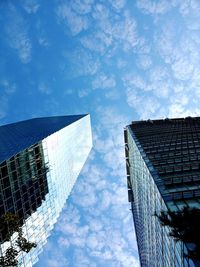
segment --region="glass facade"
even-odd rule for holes
[[[0,176],[1,174],[0,193],[1,198],[0,201],[0,217],[4,214],[9,212],[14,214],[18,214],[21,226],[23,223],[23,221],[37,209],[45,198],[45,196],[48,192],[47,176],[48,168],[45,162],[43,152],[42,144],[41,142],[24,150],[13,156],[9,160],[3,161],[0,165]],[[3,242],[5,240],[6,232],[0,232],[0,242]]]
[[[53,227],[76,180],[87,158],[92,146],[92,141],[90,119],[90,115],[80,116],[68,116],[49,118],[34,119],[31,125],[31,120],[24,122],[20,122],[19,129],[15,123],[15,131],[20,133],[21,136],[25,137],[24,143],[30,145],[24,149],[19,151],[24,145],[21,139],[18,145],[13,149],[16,153],[9,158],[4,159],[0,164],[1,195],[0,210],[1,214],[8,212],[16,213],[20,218],[21,223],[25,237],[31,242],[35,242],[38,246],[32,249],[28,254],[24,253],[19,255],[19,266],[31,266],[38,261],[38,256],[47,240]],[[10,242],[4,242],[5,233],[1,233],[1,253],[3,254]],[[11,242],[15,242],[16,236],[15,234],[11,237]],[[24,126],[26,128],[22,134],[21,133]],[[32,133],[30,127],[35,130]],[[9,124],[9,132],[11,127]],[[37,126],[37,119],[39,123]],[[29,131],[30,139],[28,136]],[[51,121],[53,126],[51,127]]]
[[[127,180],[129,200],[131,203],[136,233],[141,266],[185,266],[200,266],[186,259],[183,252],[186,248],[181,242],[176,242],[168,235],[169,229],[166,227],[161,227],[159,220],[154,214],[160,214],[160,211],[169,209],[174,210],[178,210],[186,205],[192,207],[200,207],[200,199],[198,193],[200,188],[199,183],[200,179],[198,158],[199,156],[200,118],[188,118],[184,119],[178,119],[134,122],[125,128],[125,149],[127,172]]]

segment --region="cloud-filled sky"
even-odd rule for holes
[[[127,195],[123,145],[123,127],[133,120],[153,118],[176,117],[192,115],[199,115],[200,79],[200,0],[56,0],[52,1],[46,0],[2,0],[0,6],[0,125],[34,117],[57,115],[91,113],[94,146],[92,153],[69,198],[36,267],[108,267],[120,267],[139,266],[132,218],[127,201]]]

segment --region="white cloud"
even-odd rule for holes
[[[4,119],[2,118],[6,117],[7,113],[8,105],[8,101],[7,97],[3,96],[0,96],[0,119]]]
[[[58,254],[54,255],[54,259],[52,256],[52,258],[47,260],[47,266],[50,267],[65,267],[69,266],[69,261],[60,253],[56,253]],[[58,260],[59,258],[59,262]]]
[[[94,150],[99,153],[99,156],[103,161],[106,165],[110,173],[106,173],[103,175],[112,175],[116,177],[122,177],[125,175],[124,156],[123,128],[128,124],[128,118],[118,113],[115,109],[111,108],[100,107],[96,110],[98,111],[98,115],[100,119],[98,127],[94,129]],[[102,133],[102,128],[104,130]],[[103,135],[106,134],[106,136]]]
[[[188,14],[190,10],[191,1],[179,1],[181,2],[179,8],[180,13],[184,16]]]
[[[38,41],[41,46],[48,47],[49,46],[49,42],[46,38],[42,37],[39,37]]]
[[[112,34],[115,39],[123,42],[124,50],[126,51],[133,47],[134,47],[137,45],[138,41],[137,30],[136,32],[137,25],[136,21],[132,16],[131,17],[127,11],[124,15],[124,21],[121,21],[113,25],[111,28],[110,34]]]
[[[199,116],[199,106],[197,98],[196,100],[193,94],[196,92],[191,92],[190,89],[186,88],[185,90],[179,91],[175,94],[174,94],[170,97],[170,101],[168,107],[168,117],[180,117],[195,116]]]
[[[171,69],[174,78],[180,81],[188,81],[192,82],[193,73],[195,69],[199,68],[200,55],[199,48],[200,40],[197,35],[195,30],[189,29],[187,27],[187,21],[188,13],[182,18],[181,22],[172,20],[162,24],[161,29],[155,35],[154,42],[155,46],[164,62],[168,64]]]
[[[82,194],[80,195],[74,196],[73,199],[74,203],[82,207],[87,207],[87,208],[95,205],[97,202],[98,201],[95,193],[94,188],[93,186],[89,185],[86,183],[83,184],[80,182],[77,190],[82,192]],[[84,187],[84,191],[83,189]]]
[[[82,45],[87,48],[93,51],[98,52],[102,54],[104,53],[106,48],[111,45],[112,41],[112,37],[103,32],[99,31],[95,33],[93,33],[90,35],[83,36],[80,40]]]
[[[183,57],[173,63],[171,66],[172,70],[174,73],[175,78],[181,80],[186,80],[190,79],[193,72],[194,67],[191,63],[189,59],[187,57]]]
[[[161,0],[154,2],[156,1],[150,0],[137,0],[137,6],[140,10],[146,14],[156,15],[157,14],[163,14],[169,11],[172,7],[171,2],[172,4],[172,1],[166,0]]]
[[[93,81],[92,84],[92,88],[95,89],[102,89],[115,87],[116,83],[114,78],[108,76],[103,73],[100,74],[99,73]]]
[[[94,8],[92,12],[93,22],[94,27],[92,33],[86,35],[81,38],[81,42],[83,46],[93,51],[98,52],[102,54],[106,53],[109,58],[110,51],[112,54],[116,47],[120,47],[125,51],[129,50],[134,47],[138,44],[137,27],[136,20],[132,17],[126,9],[121,16],[113,16],[108,7],[102,4],[98,4],[94,5]],[[119,10],[126,3],[123,1],[119,1],[114,2],[112,0],[112,5]],[[111,47],[111,51],[107,49]]]
[[[74,255],[74,266],[76,267],[80,267],[84,266],[85,267],[96,267],[96,264],[95,263],[90,261],[88,257],[86,256],[82,250],[78,249],[76,249]]]
[[[165,67],[161,66],[156,66],[151,68],[142,75],[137,73],[138,72],[132,72],[125,74],[123,78],[124,86],[127,88],[129,88],[129,92],[134,91],[140,95],[138,101],[142,100],[141,95],[146,94],[149,92],[148,94],[152,94],[152,97],[161,98],[167,98],[174,85],[172,79],[171,79],[169,70]]]
[[[36,13],[38,10],[40,6],[39,2],[36,0],[21,0],[22,5],[24,9],[25,9],[27,13],[31,14],[32,13]]]
[[[108,173],[107,167],[103,169],[102,166],[100,166],[96,164],[97,165],[93,165],[89,166],[86,170],[83,170],[83,173],[84,177],[87,176],[87,182],[88,182],[92,185],[93,189],[95,186],[96,190],[102,190],[106,188],[106,186],[108,186],[107,182],[105,179],[105,178]],[[84,189],[84,187],[78,187],[77,190],[77,192],[81,192],[82,191],[81,188]],[[85,183],[84,184],[87,188],[87,183]],[[84,190],[83,191],[84,193]]]
[[[200,98],[200,72],[199,68],[196,68],[193,73],[193,75],[191,81],[190,83],[189,81],[188,88],[189,90],[189,87],[191,91],[193,91],[195,95],[199,98]]]
[[[137,66],[140,68],[144,70],[148,69],[151,65],[152,63],[151,57],[148,55],[139,55],[137,61]]]
[[[69,240],[68,239],[63,237],[59,237],[58,241],[56,242],[60,245],[58,246],[65,247],[67,249],[70,245]]]
[[[0,82],[0,93],[1,91],[0,100],[0,119],[2,119],[6,117],[8,109],[9,109],[9,100],[12,95],[16,92],[17,88],[16,83],[7,79],[1,79]]]
[[[149,40],[142,36],[141,36],[139,37],[138,37],[137,41],[137,45],[134,49],[134,52],[138,54],[146,54],[150,53],[151,49],[150,43]]]
[[[139,95],[133,88],[127,88],[126,92],[127,96],[127,102],[129,105],[129,106],[133,107],[141,119],[148,119],[153,117],[151,116],[154,116],[160,107],[160,104],[157,98],[150,96],[143,95]]]
[[[192,108],[184,107],[183,105],[174,103],[174,104],[172,103],[169,107],[169,113],[168,117],[175,118],[181,118],[191,116],[198,117],[200,113],[200,112],[199,108],[194,107],[194,108],[190,109]]]
[[[61,246],[55,246],[55,244],[53,242],[49,241],[46,245],[46,252],[47,258],[45,262],[44,266],[53,267],[65,267],[69,266],[69,261],[61,250],[60,247]],[[59,262],[58,260],[59,258]]]
[[[110,262],[109,266],[125,266],[123,267],[132,266],[139,266],[138,262],[129,250],[126,242],[123,238],[119,230],[117,230],[113,229],[109,231],[108,229],[114,225],[110,225],[106,231],[101,231],[90,236],[89,242],[89,246],[93,246],[91,251],[92,255],[96,257]]]
[[[97,3],[96,5],[95,3],[94,9],[92,13],[92,15],[95,20],[100,22],[100,26],[103,26],[104,22],[106,22],[108,18],[110,13],[108,9],[102,4],[101,3]]]
[[[78,14],[73,11],[68,4],[64,3],[57,7],[56,13],[60,22],[64,24],[65,27],[68,27],[72,35],[75,36],[77,35],[88,28],[88,21],[87,17],[78,15]]]
[[[173,103],[175,104],[171,104],[169,108],[169,116],[167,117],[171,117],[175,118],[189,116],[191,115],[189,114],[188,113],[185,109],[183,105],[180,103]]]
[[[78,92],[78,96],[81,98],[87,96],[89,94],[89,90],[87,89],[79,89]]]
[[[88,237],[86,242],[88,247],[93,250],[94,249],[97,247],[98,243],[98,239],[96,238],[95,234],[90,234]]]
[[[200,4],[198,0],[193,0],[191,1],[180,1],[179,6],[179,10],[180,12],[187,21],[188,22],[190,22],[190,25],[187,23],[189,28],[196,29],[200,28],[199,27],[199,23],[198,20],[200,13]],[[193,27],[196,25],[198,25],[198,27]]]
[[[71,51],[70,54],[68,51],[64,52],[64,58],[65,56],[67,62],[70,61],[70,70],[68,67],[65,71],[65,66],[61,66],[62,71],[66,72],[66,76],[72,78],[84,75],[92,75],[96,74],[100,67],[100,63],[98,58],[97,58],[88,51],[83,50],[85,49],[79,48],[78,49],[74,49],[72,53]]]
[[[89,227],[92,232],[99,232],[103,227],[102,222],[97,219],[99,218],[94,218],[89,216],[87,217],[88,221]]]
[[[95,1],[91,0],[72,0],[71,3],[72,8],[76,13],[81,14],[87,14],[91,11],[93,2]]]
[[[105,97],[108,99],[113,100],[117,100],[119,97],[119,93],[117,89],[116,88],[114,89],[115,88],[111,89],[105,93]]]
[[[126,3],[126,0],[109,0],[109,1],[113,8],[117,11],[121,11],[122,7],[123,9]]]
[[[114,130],[121,131],[128,121],[128,118],[123,114],[116,110],[115,108],[111,107],[105,107],[101,106],[97,108],[97,111],[99,115],[100,120],[99,123],[99,127],[105,127],[105,128],[108,132],[111,131],[114,136]],[[117,139],[117,138],[121,139],[121,137],[116,134],[114,137]],[[112,122],[112,123],[109,122],[113,121]]]
[[[138,41],[137,29],[137,25],[136,21],[132,15],[130,15],[128,11],[124,11],[121,15],[120,17],[116,16],[111,16],[111,14],[108,8],[101,4],[96,4],[94,10],[92,14],[95,21],[96,25],[98,25],[98,31],[104,32],[106,35],[109,41],[110,45],[112,40],[112,46],[119,46],[125,51],[129,50],[137,45]]]
[[[7,36],[7,41],[10,47],[17,51],[19,57],[22,63],[27,63],[31,61],[32,46],[31,41],[28,34],[28,22],[23,19],[14,6],[10,5],[9,6],[9,14],[7,19],[7,23],[5,23],[5,31]]]
[[[112,203],[112,192],[108,190],[103,190],[101,193],[101,197],[100,202],[98,206],[98,208],[102,211],[109,208],[109,207]]]
[[[133,87],[138,88],[142,90],[147,91],[149,88],[147,83],[145,79],[145,78],[138,74],[134,72],[130,72],[132,73],[127,73],[123,78],[124,83],[125,87]]]
[[[2,79],[0,82],[0,86],[1,86],[3,90],[1,90],[2,94],[4,91],[4,94],[8,95],[12,94],[16,92],[16,84],[12,82],[7,79]]]
[[[172,102],[179,104],[182,104],[184,106],[188,104],[189,100],[188,96],[186,96],[188,95],[183,93],[181,94],[180,92],[179,96],[177,93],[176,97],[173,97],[171,98]]]
[[[176,41],[176,37],[175,26],[171,21],[171,23],[167,22],[166,25],[163,25],[161,30],[160,30],[155,34],[154,39],[155,47],[158,51],[161,57],[165,62],[166,63],[173,63],[176,58],[176,53],[177,51],[176,46],[178,45]]]
[[[38,87],[39,91],[47,95],[51,94],[51,89],[49,85],[48,86],[46,82],[40,82]]]
[[[170,78],[170,73],[168,69],[165,67],[157,66],[151,69],[150,68],[148,75],[149,75],[147,84],[148,90],[152,90],[155,96],[159,98],[167,98],[172,90],[174,85],[171,76]]]
[[[124,60],[122,59],[117,59],[117,67],[120,69],[124,68],[127,64],[128,63]]]
[[[88,234],[89,230],[88,226],[81,226],[79,225],[76,229],[76,234],[75,232],[73,236],[69,238],[70,245],[75,246],[79,248],[84,248],[86,244],[86,238]]]

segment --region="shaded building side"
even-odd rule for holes
[[[141,266],[197,266],[199,265],[184,257],[184,250],[188,249],[180,242],[175,242],[168,235],[168,231],[167,227],[161,227],[158,219],[154,215],[155,211],[159,214],[161,210],[165,210],[169,209],[174,211],[182,209],[183,206],[195,207],[200,208],[200,118],[190,118],[182,119],[151,120],[134,122],[125,128],[125,149],[129,200],[132,206],[135,227],[140,258]]]

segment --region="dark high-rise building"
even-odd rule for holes
[[[30,241],[36,243],[37,247],[32,249],[28,254],[22,252],[19,256],[19,266],[31,266],[38,260],[38,256],[47,240],[50,233],[79,174],[83,165],[86,160],[92,146],[90,119],[90,115],[77,115],[73,116],[66,116],[39,118],[23,121],[6,125],[0,127],[0,216],[9,212],[18,215],[21,224],[26,238]],[[6,250],[10,242],[5,242],[6,232],[2,230],[0,233],[0,257]],[[12,242],[15,242],[16,235],[12,236]]]
[[[138,247],[140,262],[142,267],[186,267],[199,266],[199,262],[194,262],[185,256],[188,248],[181,242],[175,242],[173,238],[169,236],[169,228],[161,226],[159,219],[154,214],[158,214],[163,210],[179,211],[184,207],[193,207],[200,208],[200,117],[195,118],[187,117],[188,118],[158,120],[136,121],[126,127],[124,133],[128,191],[129,200],[131,203]]]

